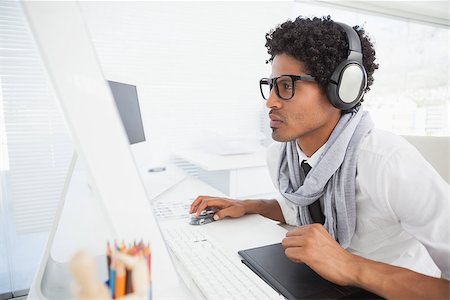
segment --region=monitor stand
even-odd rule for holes
[[[54,221],[38,270],[30,288],[28,299],[72,299],[72,284],[73,280],[70,274],[69,267],[70,258],[80,249],[84,249],[94,255],[97,265],[97,272],[99,280],[105,282],[108,278],[106,256],[106,241],[111,240],[113,234],[109,230],[100,206],[88,184],[86,173],[75,152],[71,161]]]

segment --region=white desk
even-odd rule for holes
[[[214,237],[216,242],[220,243],[223,250],[229,254],[231,258],[237,262],[241,261],[240,256],[236,253],[241,250],[280,242],[285,236],[286,230],[275,222],[259,215],[248,215],[238,219],[226,219],[201,226],[206,234]],[[206,194],[223,195],[219,191],[199,180],[191,177],[187,177],[175,186],[163,193],[153,201],[161,202],[178,201],[181,199],[194,198],[200,194]],[[167,299],[175,298],[179,296],[184,299],[191,297],[197,298],[202,296],[201,295],[178,260],[174,259],[174,262],[182,278],[187,286],[182,286],[177,290],[167,291]],[[161,226],[190,226],[187,219],[183,220],[171,221],[166,221],[160,222]],[[241,269],[256,280],[263,281],[243,264],[239,264]]]
[[[257,152],[245,154],[223,155],[216,154],[198,149],[184,149],[173,153],[176,155],[198,166],[206,171],[216,171],[233,169],[244,168],[257,167],[266,165],[266,150],[262,149]]]
[[[225,155],[215,154],[198,149],[184,150],[175,153],[175,155],[199,167],[199,178],[204,181],[213,186],[227,196],[234,198],[259,197],[264,197],[264,195],[270,195],[276,192],[267,169],[266,162],[266,151],[264,148],[257,152],[247,154]]]
[[[149,172],[147,168],[144,167],[139,169],[142,180],[144,184],[147,188],[147,194],[150,199],[154,199],[163,192],[167,190],[185,178],[186,178],[187,174],[178,168],[172,165],[167,165],[164,171],[156,172]]]

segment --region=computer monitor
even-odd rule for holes
[[[29,23],[56,96],[60,104],[77,153],[86,166],[87,180],[93,191],[91,200],[86,197],[86,203],[97,202],[100,213],[105,219],[105,226],[111,234],[112,238],[125,242],[137,240],[149,241],[152,246],[152,294],[156,300],[176,289],[179,284],[178,276],[153,213],[145,186],[131,154],[129,144],[111,93],[107,84],[78,3],[74,1],[51,2],[22,1],[22,5]],[[52,261],[52,246],[56,239],[62,211],[65,205],[76,205],[80,201],[70,201],[64,202],[70,185],[72,172],[70,171],[58,209],[39,268],[30,290],[29,299],[70,299],[70,282],[67,262],[48,263]],[[78,213],[67,214],[71,219],[67,221],[82,235],[92,237],[92,227],[80,228],[85,225],[85,209]],[[94,239],[89,242],[104,244],[104,240]],[[70,196],[79,198],[78,189]],[[75,242],[76,250],[81,249],[81,245]],[[68,238],[77,238],[67,233]],[[46,294],[46,288],[52,295]],[[70,170],[75,170],[72,163]]]
[[[130,145],[135,144],[141,142],[145,142],[145,136],[139,103],[136,86],[128,84],[112,81],[107,81],[109,85],[124,127],[128,137]]]
[[[133,156],[136,164],[142,172],[164,171],[166,167],[155,165],[152,156],[152,150],[150,145],[146,138],[143,123],[139,100],[136,86],[129,84],[115,81],[107,80],[123,125],[125,129]]]

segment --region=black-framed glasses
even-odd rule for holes
[[[268,100],[273,87],[275,88],[276,95],[280,98],[284,100],[288,100],[292,98],[295,94],[295,84],[297,80],[305,81],[314,82],[315,78],[310,75],[283,75],[273,78],[262,78],[260,81],[260,88],[263,99]]]

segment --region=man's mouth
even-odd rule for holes
[[[278,128],[283,122],[280,117],[277,116],[273,114],[269,114],[270,122],[270,127],[273,128]]]

